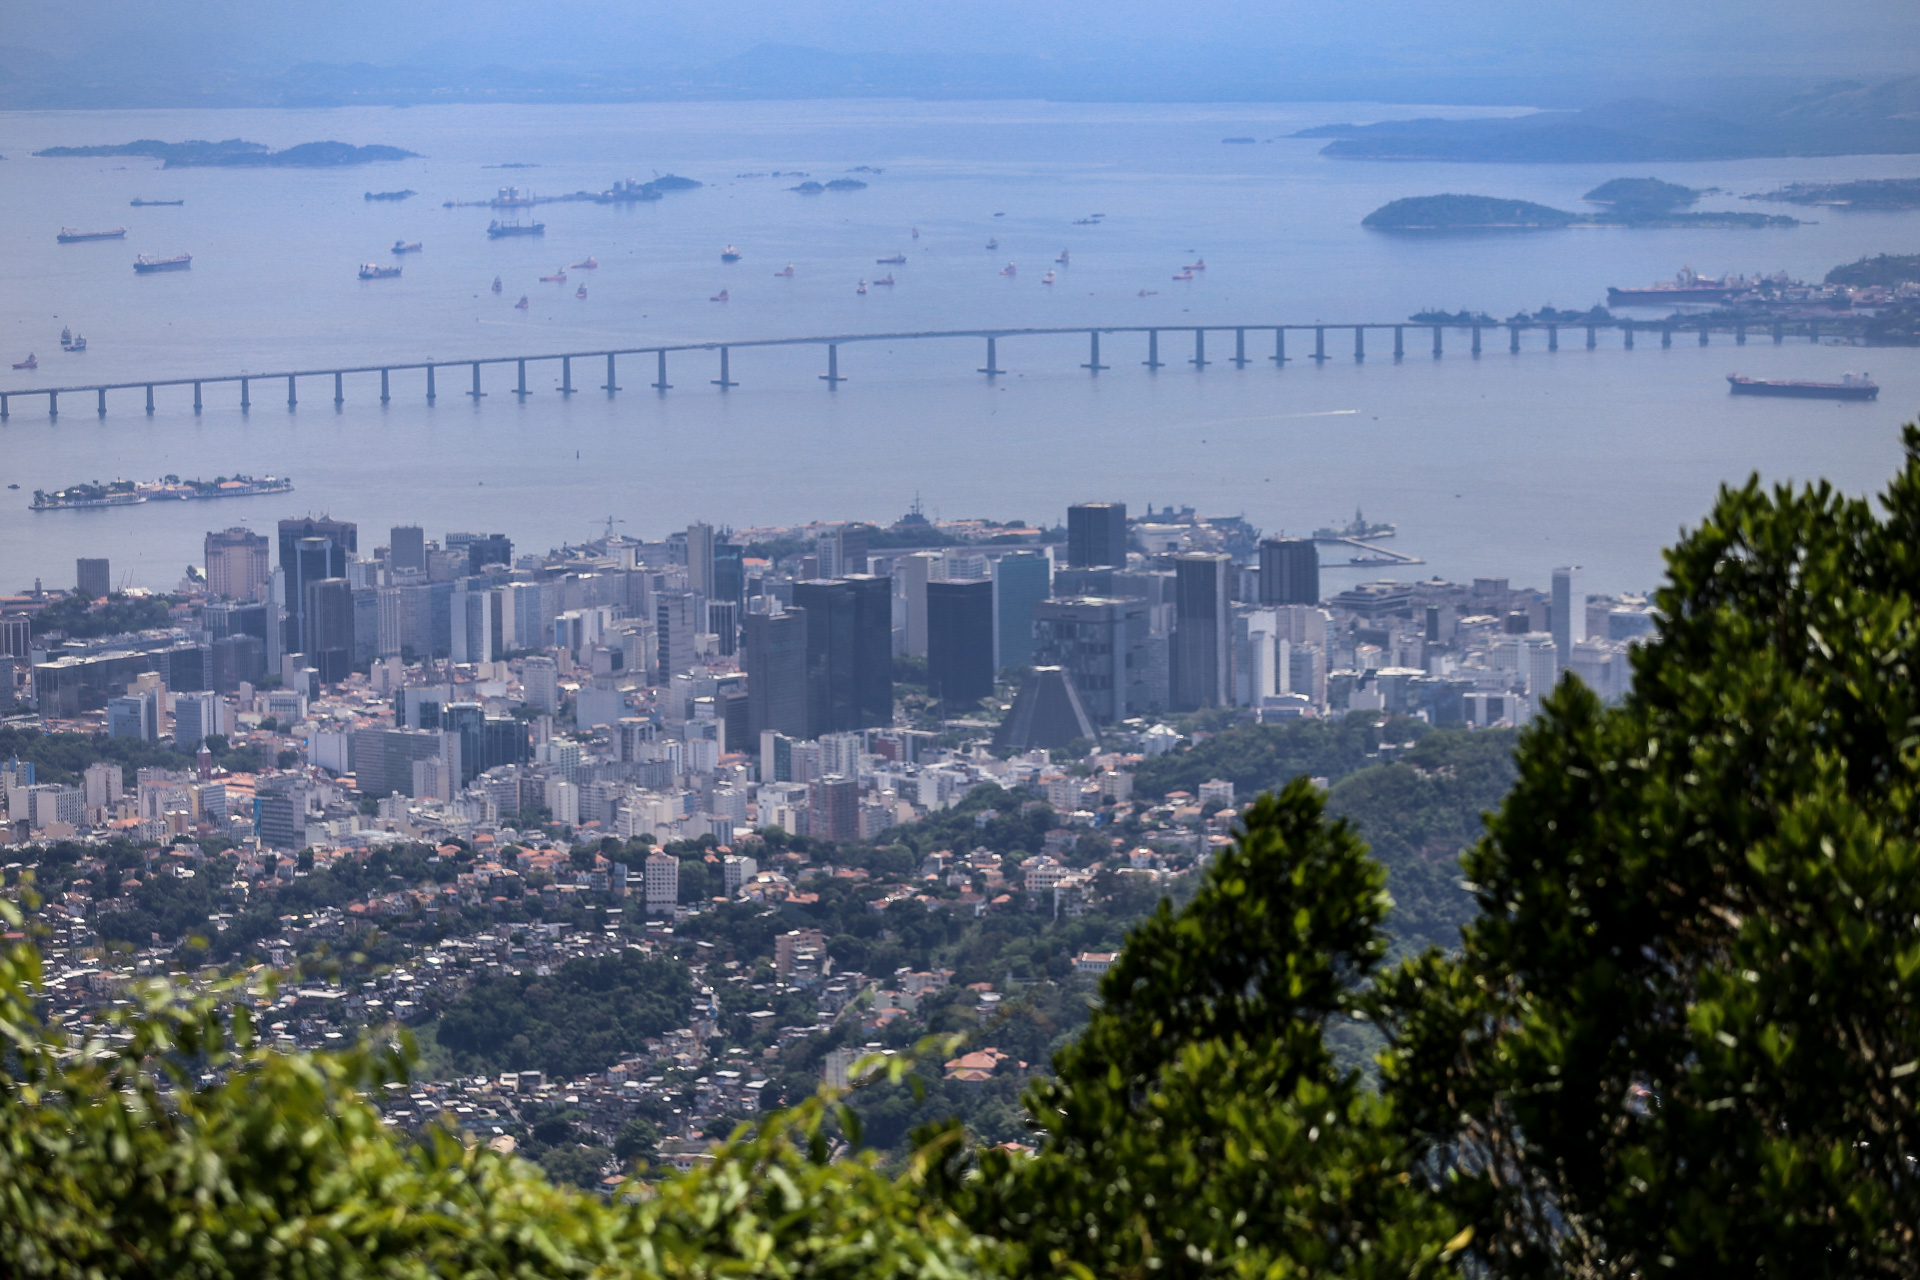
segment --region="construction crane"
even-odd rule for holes
[[[595,521],[596,528],[604,523],[603,540],[611,540],[614,532],[613,526],[617,523],[626,523],[625,518],[616,518],[610,514],[601,521]]]

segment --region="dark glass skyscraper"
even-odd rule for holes
[[[306,634],[305,613],[309,584],[323,579],[347,577],[347,561],[357,550],[357,526],[352,523],[312,517],[279,521],[278,530],[279,554],[285,589],[284,604],[283,653],[301,652]]]
[[[743,608],[746,597],[746,577],[744,565],[744,547],[740,544],[717,542],[712,546],[714,588],[710,599],[730,603]]]
[[[1260,544],[1260,603],[1267,605],[1313,605],[1320,601],[1317,545],[1310,539],[1265,539]]]
[[[756,751],[760,733],[770,730],[798,740],[808,737],[807,616],[805,609],[791,609],[779,615],[747,614],[744,630],[743,665],[747,675],[747,740]]]
[[[927,586],[928,689],[951,710],[965,709],[992,693],[994,676],[993,587],[991,580],[983,578],[930,582]]]
[[[1127,509],[1125,503],[1086,503],[1070,506],[1068,512],[1067,563],[1069,567],[1125,566],[1127,550]]]
[[[892,719],[892,636],[890,580],[865,574],[794,583],[794,605],[807,613],[808,736],[888,725]]]
[[[322,683],[337,683],[351,674],[354,642],[354,597],[346,579],[335,577],[306,582],[301,616],[303,629],[299,650],[307,656],[308,665],[318,670]]]
[[[1171,640],[1170,680],[1173,710],[1188,711],[1229,704],[1231,668],[1229,657],[1228,594],[1227,574],[1232,561],[1225,554],[1195,553],[1175,556],[1175,622]]]

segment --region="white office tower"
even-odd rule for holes
[[[904,602],[905,612],[904,622],[905,634],[904,653],[910,656],[925,657],[927,652],[927,585],[940,570],[942,559],[937,553],[920,552],[903,557],[895,563],[894,573],[897,589]]]
[[[742,855],[726,855],[723,860],[724,894],[730,898],[735,897],[742,886],[750,882],[757,873],[757,861],[753,857]]]
[[[111,807],[119,802],[124,791],[123,771],[120,765],[101,762],[88,766],[83,776],[83,798],[85,807],[90,809]]]
[[[545,799],[552,821],[570,827],[577,826],[579,822],[579,787],[558,775],[547,779],[545,790]]]
[[[1571,665],[1574,646],[1585,641],[1587,637],[1586,622],[1587,598],[1584,586],[1584,570],[1579,566],[1555,568],[1552,573],[1551,604],[1551,633],[1557,652],[1557,664],[1562,671]]]
[[[646,860],[644,874],[644,897],[648,912],[671,912],[679,899],[679,859],[663,853],[651,853]]]
[[[541,656],[527,657],[522,664],[521,680],[525,704],[547,714],[557,713],[560,702],[557,663],[551,658]]]
[[[436,757],[410,761],[414,799],[432,799],[447,803],[452,801],[457,785],[457,765],[450,768],[447,761]]]

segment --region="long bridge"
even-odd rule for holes
[[[0,420],[10,418],[15,400],[43,396],[48,416],[58,417],[61,396],[94,396],[97,414],[106,416],[109,392],[143,392],[145,413],[155,413],[157,388],[191,388],[193,411],[201,412],[208,387],[237,385],[241,410],[251,409],[255,384],[285,385],[287,407],[297,406],[302,382],[331,379],[332,403],[344,404],[348,377],[379,375],[379,402],[391,401],[393,374],[424,371],[425,400],[435,401],[441,374],[468,375],[469,386],[456,393],[479,399],[489,394],[483,387],[483,368],[513,366],[512,394],[526,398],[528,364],[560,365],[561,395],[586,390],[574,384],[574,362],[604,361],[605,381],[598,389],[618,393],[619,360],[628,357],[653,357],[656,377],[649,385],[662,394],[669,390],[668,357],[692,353],[718,353],[718,377],[708,380],[723,391],[740,384],[730,376],[732,351],[802,346],[825,347],[826,371],[818,376],[831,387],[848,379],[839,372],[839,348],[861,343],[969,339],[986,341],[985,364],[975,370],[991,379],[1009,372],[997,363],[999,341],[1010,338],[1085,335],[1089,342],[1088,360],[1079,366],[1094,375],[1113,367],[1102,362],[1102,335],[1145,335],[1144,367],[1155,370],[1183,360],[1177,353],[1162,361],[1162,340],[1191,337],[1192,355],[1183,361],[1200,370],[1215,362],[1240,366],[1269,360],[1282,367],[1291,359],[1329,360],[1328,335],[1350,335],[1352,360],[1366,360],[1368,334],[1390,335],[1394,360],[1407,356],[1410,330],[1417,344],[1429,340],[1432,357],[1443,356],[1447,332],[1466,334],[1470,354],[1481,355],[1485,334],[1506,331],[1508,352],[1521,352],[1523,334],[1544,335],[1546,351],[1558,351],[1562,331],[1583,332],[1586,349],[1596,348],[1601,330],[1619,332],[1624,350],[1633,350],[1637,337],[1656,338],[1668,348],[1678,335],[1696,334],[1699,345],[1708,345],[1711,332],[1732,333],[1737,344],[1745,344],[1750,329],[1770,334],[1776,345],[1791,336],[1818,342],[1823,330],[1815,320],[1749,324],[1707,319],[1529,321],[1424,323],[1209,325],[973,329],[815,336],[641,346],[528,355],[439,360],[0,390]],[[1233,355],[1208,359],[1208,335],[1230,335]],[[1272,352],[1263,356],[1248,355],[1249,335],[1272,335]],[[1311,336],[1311,351],[1294,358],[1288,355],[1288,335]],[[1839,329],[1830,323],[1824,333],[1835,336]]]

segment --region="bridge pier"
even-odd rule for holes
[[[334,396],[333,401],[337,406],[343,404],[344,400],[343,391],[343,374],[337,370],[334,374]],[[292,391],[290,386],[290,396],[289,403],[292,403]]]
[[[712,384],[718,386],[724,391],[728,388],[739,384],[730,379],[729,370],[729,348],[723,345],[719,348],[720,362],[720,375],[718,379],[712,380]]]
[[[202,385],[198,380],[193,383],[194,392],[193,409],[195,414],[198,415],[202,412]]]
[[[563,381],[560,391],[564,396],[573,394],[575,390],[571,381],[571,356],[563,356]]]
[[[828,344],[828,372],[824,375],[820,375],[821,379],[827,381],[832,389],[838,382],[847,380],[837,373],[837,344]],[[664,352],[661,357],[664,363]]]
[[[100,418],[106,417],[106,390],[103,388],[98,389],[97,413]]]
[[[152,384],[147,384],[145,388],[146,394],[146,413],[151,416],[155,410]]]
[[[1206,360],[1205,355],[1204,336],[1205,330],[1197,327],[1194,331],[1195,353],[1189,363],[1193,364],[1197,369],[1204,369],[1210,362]]]
[[[1099,331],[1095,330],[1089,332],[1090,342],[1090,361],[1081,366],[1096,374],[1100,371],[1109,367],[1100,362],[1100,338]]]
[[[1809,340],[1812,343],[1817,344],[1819,340],[1818,325],[1810,322],[1807,327]]]
[[[1365,361],[1365,344],[1364,337],[1365,331],[1364,327],[1356,325],[1354,329],[1354,359],[1356,363]]]
[[[1703,323],[1699,329],[1699,346],[1704,347],[1709,346],[1709,326]]]
[[[1663,350],[1672,346],[1673,331],[1671,326],[1662,326],[1662,344]]]
[[[471,366],[471,389],[468,394],[475,399],[481,398],[486,394],[481,389],[481,367],[479,361],[474,361]]]
[[[10,416],[10,393],[0,393],[0,421],[6,421]]]
[[[435,375],[435,366],[429,363],[426,367],[427,384],[426,389],[426,399],[429,404],[433,403],[436,398]]]
[[[250,409],[250,401],[249,378],[241,378],[241,399],[240,406],[244,414]]]
[[[1736,337],[1736,345],[1741,346],[1745,346],[1747,335],[1745,324],[1736,325],[1735,335]]]
[[[1272,359],[1278,368],[1283,368],[1288,359],[1286,352],[1285,341],[1286,331],[1284,327],[1275,327],[1275,350]]]
[[[1232,362],[1239,368],[1244,368],[1248,362],[1245,352],[1245,328],[1235,328],[1235,355]]]
[[[1404,358],[1404,326],[1397,324],[1394,328],[1394,359],[1398,361]]]
[[[1635,330],[1632,322],[1628,321],[1622,324],[1624,342],[1623,349],[1629,351],[1634,349]]]
[[[617,384],[615,355],[611,352],[606,355],[607,370],[606,375],[606,382],[602,389],[611,394],[621,389]]]
[[[1520,327],[1516,324],[1508,325],[1510,337],[1509,348],[1510,354],[1517,354],[1520,350]]]
[[[1476,358],[1482,354],[1482,332],[1480,326],[1476,325],[1471,327],[1471,355]],[[1438,344],[1438,331],[1436,327],[1436,348]]]
[[[1597,332],[1596,327],[1589,324],[1586,328],[1586,347],[1589,351],[1595,349],[1597,345]]]
[[[381,389],[380,402],[385,404],[390,402],[389,370],[382,368],[381,373]]]
[[[1558,352],[1558,339],[1557,326],[1549,325],[1548,330],[1549,341],[1548,350],[1551,352]]]
[[[57,419],[58,414],[57,391],[51,391],[48,393],[49,401],[49,417]]]
[[[516,363],[517,369],[517,384],[515,394],[523,400],[528,394],[526,383],[526,359],[518,359]]]
[[[1158,329],[1148,329],[1149,346],[1148,359],[1143,363],[1145,367],[1156,370],[1163,366],[1158,357]]]
[[[290,408],[294,407],[297,403],[297,399],[295,383],[296,380],[294,375],[288,375],[288,398],[287,403]]]
[[[1318,363],[1323,364],[1327,357],[1325,350],[1325,327],[1315,327],[1315,351],[1312,358]]]
[[[986,337],[987,346],[986,365],[976,370],[991,378],[1000,375],[1006,372],[997,366],[996,355],[996,340],[992,337]]]
[[[667,381],[667,354],[665,349],[658,349],[657,354],[657,379],[652,385],[656,390],[662,393],[671,388],[671,384]]]
[[[1772,335],[1774,344],[1779,345],[1783,343],[1784,337],[1784,326],[1779,323],[1775,323],[1772,328]]]

